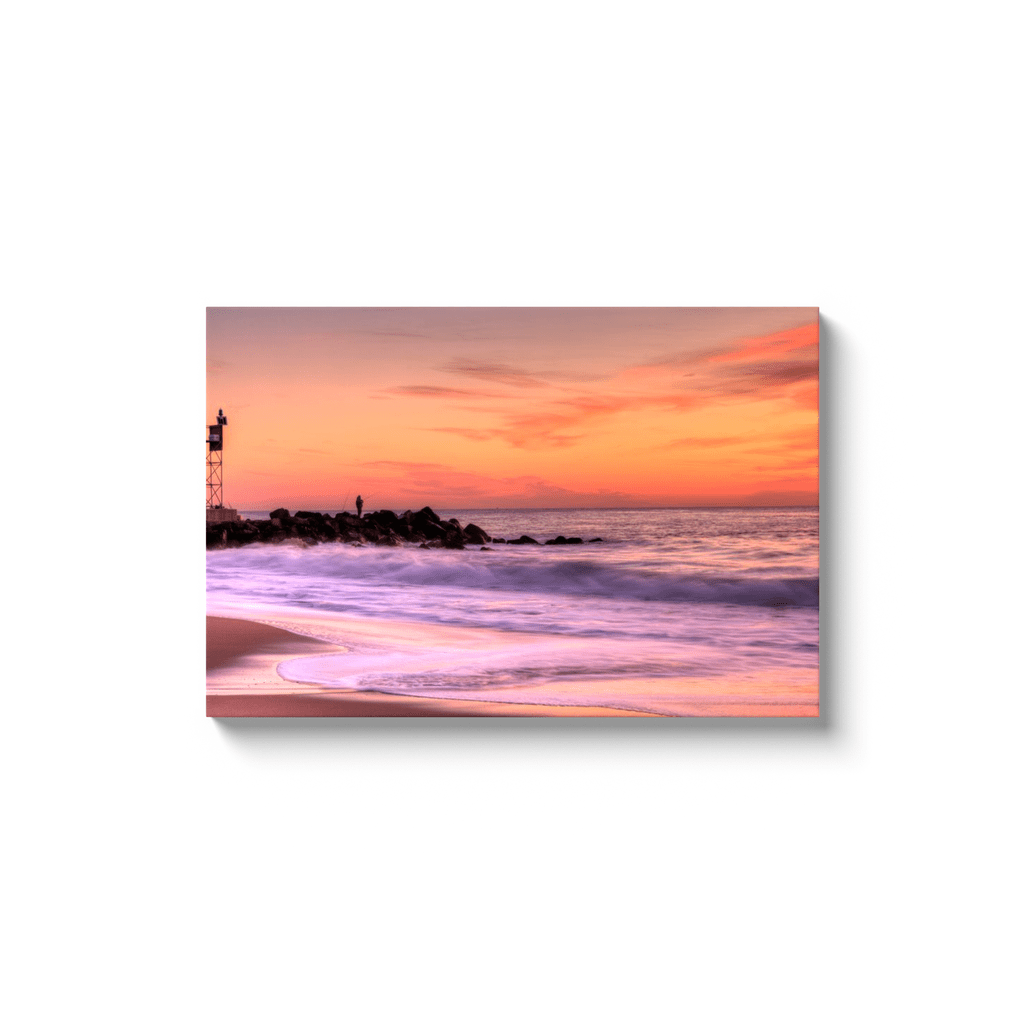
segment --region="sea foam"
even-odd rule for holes
[[[208,577],[213,594],[221,582],[244,586],[247,580],[258,591],[261,580],[275,580],[275,591],[282,583],[294,599],[323,597],[325,584],[372,584],[376,586],[474,591],[483,595],[504,593],[592,597],[626,601],[747,605],[814,608],[818,605],[818,578],[686,573],[667,567],[645,567],[587,557],[571,557],[563,550],[495,549],[489,552],[429,550],[414,548],[360,548],[339,544],[304,548],[286,545],[258,545],[212,552],[208,556]]]

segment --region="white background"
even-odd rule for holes
[[[1006,1020],[1019,1011],[1020,619],[1020,80],[1011,3],[681,4],[25,5],[4,17],[7,484],[4,730],[4,1001],[16,1021]],[[822,313],[821,721],[211,721],[204,718],[201,512],[205,305],[820,305]]]

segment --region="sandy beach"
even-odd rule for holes
[[[572,707],[397,696],[372,692],[345,690],[288,682],[277,673],[277,666],[290,658],[341,652],[343,648],[256,621],[207,615],[207,717],[610,717],[653,717],[644,714],[597,707]]]
[[[290,681],[277,669],[290,661],[323,655],[344,656],[346,647],[291,631],[324,624],[307,615],[279,611],[276,625],[241,618],[207,615],[207,717],[665,717],[647,712],[589,705],[533,704],[391,694]],[[756,685],[724,694],[716,680],[695,678],[671,683],[679,694],[672,717],[815,717],[819,713],[817,703],[772,702]],[[489,645],[495,640],[486,630],[468,631],[434,625],[336,619],[343,622],[343,634],[359,641],[384,638],[414,644],[432,635]],[[666,680],[634,678],[627,684],[639,694],[655,692]]]

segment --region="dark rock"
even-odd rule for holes
[[[395,513],[389,510],[381,510],[367,514],[363,519],[385,527],[392,527],[398,522],[398,518]]]
[[[414,520],[413,535],[417,537],[422,537],[427,540],[438,539],[444,539],[447,535],[447,531],[441,524],[425,518]]]
[[[603,542],[603,539],[600,537],[595,537],[597,538],[592,538],[588,543]]]
[[[464,529],[455,517],[444,522],[428,505],[416,512],[407,510],[400,516],[386,509],[370,513],[362,518],[345,511],[331,514],[301,510],[292,515],[283,507],[275,509],[267,520],[245,520],[207,525],[207,548],[235,547],[257,542],[275,544],[286,542],[307,546],[324,542],[348,542],[362,547],[365,543],[394,546],[406,541],[427,549],[440,548],[463,550],[468,544],[490,551],[486,544],[539,544],[534,538],[524,535],[517,539],[493,538],[477,525],[469,522]],[[580,538],[559,537],[547,544],[566,544],[583,543]]]
[[[447,529],[438,516],[429,508],[425,508],[412,514],[410,521],[410,535],[414,538],[421,537],[428,540],[445,537],[447,533]]]
[[[453,525],[449,525],[444,542],[445,548],[461,550],[465,547],[466,538],[462,530],[457,526]]]
[[[470,523],[464,528],[463,533],[468,541],[475,544],[488,542],[492,539],[484,530],[474,524]]]

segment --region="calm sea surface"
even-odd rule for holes
[[[590,705],[681,714],[697,700],[718,706],[817,704],[818,636],[818,510],[794,509],[435,510],[443,517],[477,524],[493,536],[511,539],[527,534],[542,542],[559,534],[588,542],[574,546],[490,545],[458,551],[326,544],[304,548],[294,544],[260,545],[207,552],[208,610],[273,621],[275,611],[302,612],[318,623],[304,631],[344,645],[347,653],[287,661],[279,670],[288,680],[396,693],[548,704]],[[444,632],[416,644],[355,641],[345,633],[343,617],[465,627],[457,640]],[[264,518],[267,513],[241,512],[244,518]]]

